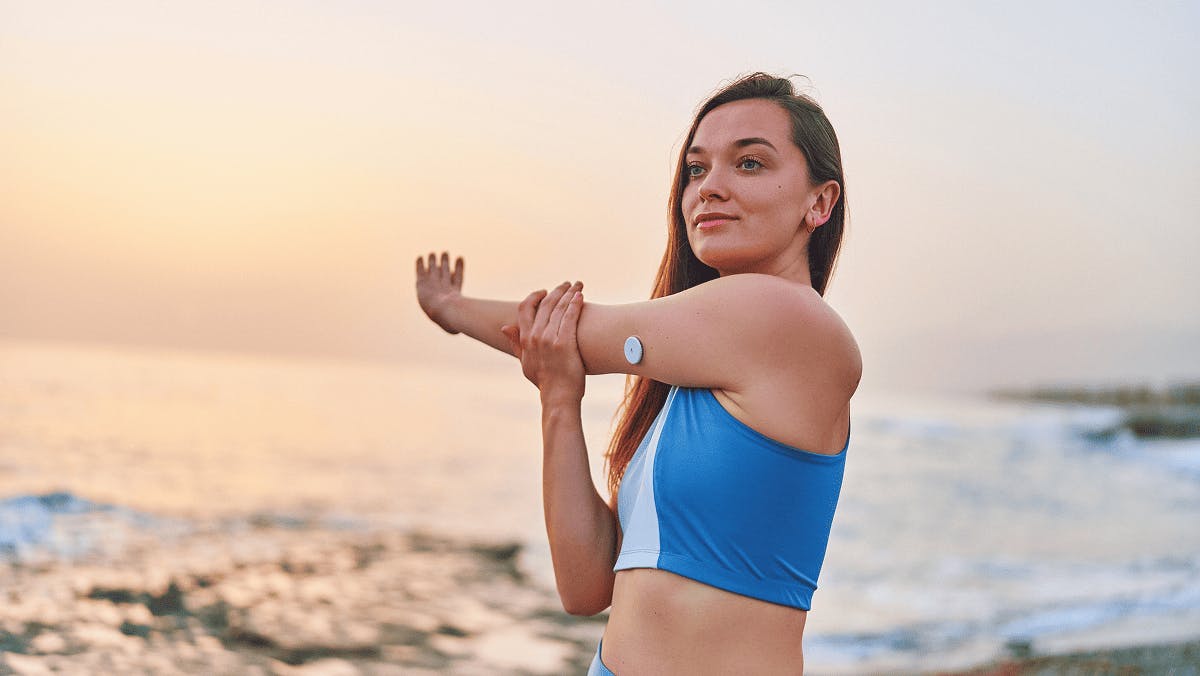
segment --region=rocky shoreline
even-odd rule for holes
[[[330,528],[267,517],[173,534],[148,532],[125,542],[116,554],[99,552],[75,562],[47,559],[18,560],[0,566],[0,674],[254,674],[275,676],[553,674],[585,674],[608,614],[587,619],[563,613],[555,592],[526,577],[520,566],[521,545],[514,541],[473,541],[423,533]],[[1066,655],[1026,655],[958,673],[970,675],[1200,673],[1200,640],[1176,644],[1090,651]]]
[[[460,541],[428,534],[291,528],[263,525],[234,534],[217,530],[184,536],[164,547],[152,540],[127,548],[121,556],[82,562],[10,563],[0,573],[0,673],[307,674],[584,674],[607,617],[577,618],[563,612],[554,592],[528,581],[517,565],[519,543]]]
[[[1180,382],[1156,388],[1146,384],[1114,386],[1048,386],[1025,389],[1000,389],[988,393],[993,397],[1001,400],[1076,404],[1119,407],[1123,413],[1122,420],[1111,428],[1096,432],[1094,436],[1111,436],[1126,428],[1139,438],[1200,438],[1200,382]]]
[[[1169,674],[1173,676],[1200,676],[1200,640],[1183,642],[1074,652],[1068,654],[1030,657],[1017,660],[1005,660],[963,672],[944,672],[938,676],[1060,676],[1064,675],[1129,676],[1148,674]]]

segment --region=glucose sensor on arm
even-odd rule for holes
[[[624,343],[624,353],[627,360],[630,364],[636,365],[642,360],[643,354],[643,346],[639,338],[635,336],[629,336]]]

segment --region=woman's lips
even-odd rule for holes
[[[720,218],[713,218],[699,221],[695,227],[699,230],[710,230],[727,224],[736,219],[722,217]]]

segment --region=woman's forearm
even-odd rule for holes
[[[565,611],[577,615],[595,615],[611,605],[614,576],[613,568],[617,551],[617,527],[615,516],[595,489],[590,473],[579,404],[551,404],[544,401],[542,420],[544,449],[543,464],[543,493],[545,518],[557,586]]]
[[[503,325],[516,325],[518,302],[494,300],[458,296],[449,302],[442,311],[439,323],[449,330],[463,333],[509,355],[514,354],[511,344],[501,331]]]

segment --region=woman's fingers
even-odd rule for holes
[[[465,262],[462,256],[456,257],[452,268],[448,251],[440,254],[431,251],[427,256],[418,257],[416,261],[416,272],[419,280],[433,278],[433,281],[452,286],[457,289],[461,289],[464,276]]]
[[[538,306],[537,311],[532,327],[531,337],[536,340],[544,339],[547,328],[549,324],[551,314],[558,302],[569,287],[569,283],[565,282],[551,290]],[[558,327],[553,327],[556,332]]]
[[[547,331],[548,335],[555,338],[559,336],[563,318],[571,299],[582,287],[582,282],[574,282],[563,294],[555,304],[551,311],[548,321]]]
[[[577,327],[584,302],[583,303],[582,283],[580,287],[571,297],[562,318],[561,327],[559,333],[560,340],[577,349]]]
[[[449,254],[445,251],[441,253],[440,259],[440,263],[438,272],[442,282],[445,284],[449,284],[451,275],[450,268]]]
[[[522,339],[527,340],[532,336],[532,329],[537,309],[542,300],[548,293],[544,290],[540,290],[530,293],[520,304],[518,308],[518,328]]]
[[[524,375],[540,389],[547,387],[582,389],[582,373],[576,338],[576,328],[583,306],[581,281],[573,284],[563,283],[549,291],[542,290],[531,293],[518,306],[517,327],[507,323],[500,330],[521,362]]]

